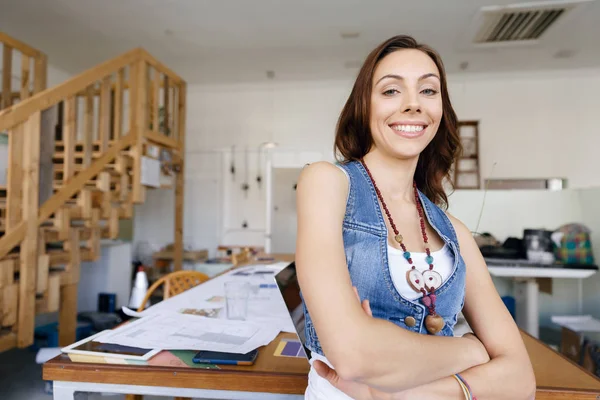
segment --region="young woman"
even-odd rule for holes
[[[444,211],[447,200],[443,185],[460,150],[456,116],[450,102],[442,60],[435,51],[407,36],[397,36],[386,41],[371,52],[361,69],[338,123],[334,146],[342,160],[336,165],[325,162],[311,164],[303,170],[297,186],[298,225],[296,263],[305,309],[307,346],[313,351],[306,399],[470,399],[531,399],[535,392],[535,380],[529,358],[515,323],[496,292],[483,258],[469,230],[458,220]],[[460,337],[453,337],[453,328],[462,310],[474,333]]]

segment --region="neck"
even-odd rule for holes
[[[373,148],[370,152],[365,155],[363,159],[370,171],[380,191],[387,197],[393,200],[402,200],[407,202],[414,203],[414,195],[413,184],[418,158],[404,159],[389,156],[377,150],[377,148]]]

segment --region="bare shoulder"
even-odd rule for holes
[[[342,197],[346,196],[348,189],[348,180],[343,171],[332,163],[325,161],[321,161],[307,165],[304,167],[299,177],[297,188],[298,194],[305,193],[325,192],[329,195],[334,193]]]
[[[332,235],[341,229],[341,222],[345,213],[347,196],[349,188],[348,179],[340,168],[328,162],[317,162],[304,167],[299,177],[296,192],[296,206],[298,222],[298,236],[310,232],[311,237],[316,235],[315,230],[328,233]]]

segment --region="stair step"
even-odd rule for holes
[[[59,140],[55,141],[55,147],[61,146],[59,147],[64,147],[64,141],[60,141]],[[101,143],[100,141],[96,140],[97,141],[93,141],[92,144],[95,147],[99,147]],[[83,147],[84,146],[84,142],[82,141],[77,141],[75,144],[76,147],[79,146]],[[115,141],[113,140],[108,140],[108,146],[112,145]]]
[[[97,187],[95,183],[85,183],[84,187],[86,190],[90,190],[96,192],[102,192],[102,190],[98,188]],[[53,183],[53,189],[55,190],[59,190],[64,186],[65,186],[64,182],[60,180],[54,180]]]
[[[44,236],[46,242],[60,242],[58,230],[51,228],[46,228]],[[79,236],[80,234],[80,240],[84,241],[85,240],[90,240],[92,236],[93,228],[79,227],[78,228],[80,231]],[[108,226],[100,228],[101,232],[100,233],[100,239],[108,239],[110,231]]]
[[[70,261],[70,253],[64,250],[51,250],[47,252],[50,256],[50,262],[49,266],[51,267],[62,266],[66,264]],[[93,257],[93,253],[90,249],[86,248],[80,248],[80,253],[81,261],[94,261]]]
[[[69,214],[71,221],[84,220],[83,215],[83,211],[81,207],[75,204],[73,204],[68,208],[69,210]],[[123,207],[118,207],[119,209],[119,219],[126,219],[128,218]],[[100,220],[106,220],[101,218]]]
[[[49,266],[52,267],[63,266],[70,261],[70,254],[68,251],[61,249],[51,249],[46,252],[50,257],[50,261]],[[89,249],[84,247],[80,247],[80,253],[81,261],[94,261],[93,256],[93,252]],[[12,259],[13,260],[19,260],[19,252],[14,252],[7,255],[0,259],[0,261]],[[18,272],[20,268],[20,263],[15,263],[15,272]]]
[[[115,176],[119,177],[121,175],[116,169],[116,165],[112,164],[107,164],[104,168],[104,172],[109,172],[113,177]],[[54,164],[53,169],[54,167],[54,173],[60,172],[60,173],[64,172],[64,164]],[[80,164],[75,164],[73,170],[75,172],[80,172],[86,169]],[[132,167],[128,167],[129,169]]]
[[[65,155],[65,151],[58,151],[53,154],[53,159],[64,159]],[[92,151],[92,159],[97,158],[98,158],[105,153],[104,152],[96,151]],[[74,156],[77,160],[77,158],[82,159],[84,155],[84,152],[80,151],[76,151],[74,152]],[[133,158],[128,150],[123,150],[125,151],[121,151],[120,155],[124,157]]]

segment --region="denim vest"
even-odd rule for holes
[[[373,317],[390,321],[400,327],[417,333],[428,334],[423,321],[429,313],[419,300],[410,301],[400,295],[393,284],[389,270],[387,249],[388,243],[388,233],[374,187],[363,165],[356,160],[340,165],[349,176],[349,192],[343,224],[343,237],[346,259],[352,283],[356,286],[361,299],[369,299]],[[454,258],[454,266],[451,274],[436,292],[436,312],[445,320],[445,326],[438,335],[451,336],[459,314],[464,305],[466,269],[464,261],[460,254],[456,233],[447,215],[420,191],[419,195],[427,220],[452,251]],[[312,351],[324,355],[309,313],[303,300],[306,346]]]

